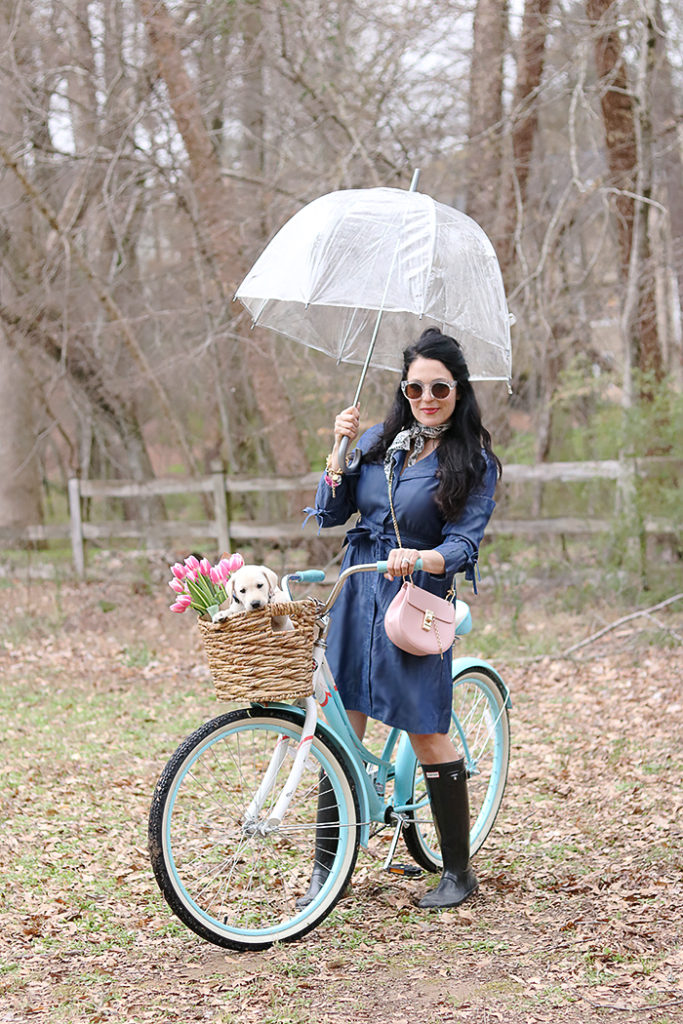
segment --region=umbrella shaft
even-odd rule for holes
[[[365,360],[355,393],[353,404],[358,405],[361,393],[374,350],[384,309],[384,303],[398,249],[398,245],[394,254],[381,305],[377,315],[372,335]],[[348,438],[343,437],[339,449],[340,464],[343,468],[347,466],[346,455],[349,443]],[[409,191],[413,192],[417,190],[417,186],[420,173],[420,169],[415,169],[410,186]],[[358,455],[358,451],[353,454]],[[358,460],[356,459],[354,465]]]
[[[353,404],[357,405],[372,357],[382,317],[385,298],[391,277],[398,247],[395,251],[380,308],[378,312],[368,350],[356,391]],[[412,192],[416,191],[420,173],[420,169],[416,168],[413,174],[409,190]]]
[[[354,406],[358,404],[360,396],[370,364],[383,314],[383,309],[379,309],[373,331],[365,361],[361,372],[353,402]]]

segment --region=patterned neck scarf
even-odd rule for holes
[[[384,469],[387,480],[390,484],[393,474],[393,456],[396,451],[412,449],[407,458],[406,467],[413,466],[424,449],[426,440],[440,437],[448,428],[448,423],[437,426],[426,426],[415,422],[410,427],[400,431],[396,436],[387,450],[384,460]]]

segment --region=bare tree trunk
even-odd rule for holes
[[[660,379],[663,372],[662,357],[657,328],[654,276],[650,261],[648,214],[647,202],[651,197],[652,184],[650,170],[648,109],[641,110],[639,123],[616,20],[618,6],[611,0],[587,0],[586,8],[589,20],[595,31],[594,45],[611,188],[614,189],[622,282],[626,288],[630,279],[637,288],[628,334],[633,366]],[[639,153],[639,136],[643,142]]]
[[[139,0],[150,42],[158,63],[159,71],[167,87],[176,122],[187,152],[200,221],[205,233],[203,241],[204,255],[215,271],[215,280],[225,300],[231,298],[245,269],[243,259],[228,256],[234,251],[236,239],[226,236],[230,200],[221,176],[219,161],[205,126],[196,90],[187,72],[180,49],[175,23],[161,0]],[[305,471],[307,467],[304,451],[280,378],[270,339],[260,345],[251,344],[248,355],[249,365],[254,378],[254,392],[278,470],[285,475],[294,475]],[[276,437],[280,443],[275,447]]]
[[[500,224],[496,229],[494,241],[505,280],[510,277],[516,242],[522,230],[532,156],[538,125],[538,107],[536,99],[543,75],[548,24],[547,17],[552,0],[526,0],[521,34],[513,103],[511,136],[512,152],[512,167],[507,171],[503,187]]]
[[[503,63],[507,33],[507,0],[477,0],[474,18],[469,90],[468,165],[468,188],[467,213],[489,233],[493,233],[499,198],[503,155],[502,136],[503,102]]]
[[[655,164],[661,171],[666,197],[673,264],[678,294],[678,310],[677,321],[673,326],[673,333],[680,343],[681,324],[683,320],[683,162],[681,154],[683,141],[675,104],[676,92],[668,50],[668,38],[662,12],[661,0],[654,0],[654,8],[652,29],[654,44],[654,65],[652,79],[652,110]],[[681,349],[679,348],[677,360],[681,361]]]
[[[42,523],[41,485],[36,446],[37,442],[33,401],[33,383],[27,369],[8,344],[4,331],[0,327],[0,527]]]
[[[5,331],[0,323],[0,527],[42,523],[41,486],[37,449],[38,431],[36,427],[33,404],[33,383],[27,366],[12,349]],[[12,274],[6,272],[5,261],[13,239],[30,237],[30,213],[21,201],[22,195],[18,182],[5,174],[2,184],[3,209],[0,215],[0,296],[13,299],[17,297]],[[17,99],[3,88],[0,92],[0,119],[4,131],[18,132],[19,112],[15,105]],[[0,15],[0,31],[8,32],[6,15],[4,11]]]
[[[88,415],[92,415],[100,434],[107,439],[112,465],[117,461],[117,456],[111,452],[118,448],[118,476],[122,468],[136,481],[148,480],[154,475],[137,414],[125,397],[114,390],[109,379],[101,371],[96,354],[87,346],[63,342],[61,332],[57,336],[46,329],[44,312],[39,319],[14,314],[0,303],[0,317],[4,330],[2,336],[8,343],[8,349],[16,355],[19,351],[28,358],[31,352],[38,353],[41,361],[52,364],[53,373],[66,374],[75,391],[88,402]],[[148,502],[148,509],[158,518],[165,518],[164,502],[160,499]],[[88,472],[87,460],[70,465],[70,472]],[[121,449],[125,454],[125,464],[121,466]]]
[[[467,212],[493,240],[498,219],[503,163],[503,64],[508,31],[507,23],[508,7],[507,0],[477,0],[474,16],[472,46],[469,79],[468,112]],[[478,395],[483,419],[494,439],[501,443],[509,430],[506,408],[492,388],[479,388]]]

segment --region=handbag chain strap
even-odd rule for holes
[[[392,492],[392,488],[394,468],[393,463],[388,480],[388,493],[390,509],[394,528],[400,549],[403,546],[393,503]],[[453,602],[455,599],[455,574],[453,574],[449,590],[445,596],[445,600]],[[437,637],[440,649],[441,651],[441,644],[438,632],[438,628],[435,621],[434,625],[437,632]],[[406,577],[402,575],[402,580]]]
[[[390,474],[388,481],[388,493],[390,509],[394,528],[398,543],[399,548],[403,547],[392,498],[392,487],[394,467],[392,463]]]

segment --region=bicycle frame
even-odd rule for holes
[[[156,880],[173,913],[200,936],[232,950],[258,949],[305,935],[334,909],[354,871],[359,845],[367,848],[375,835],[387,827],[383,869],[405,875],[442,871],[438,830],[429,801],[429,786],[411,746],[409,734],[396,728],[372,726],[362,741],[356,736],[325,655],[331,607],[349,570],[342,572],[326,601],[317,601],[313,642],[313,695],[296,700],[254,702],[203,724],[182,742],[165,767],[155,789],[149,814],[149,852]],[[471,808],[470,849],[475,854],[490,832],[503,799],[510,754],[509,693],[498,673],[482,660],[455,657],[450,734],[474,784],[467,789]],[[308,569],[292,577],[302,584],[323,581],[323,573]],[[414,863],[398,864],[394,860],[400,839]],[[455,621],[464,610],[466,620],[455,632],[469,632],[469,610],[462,602]],[[386,572],[386,562],[350,570]],[[307,871],[312,879],[307,893],[302,893]]]
[[[416,760],[407,734],[396,728],[390,729],[380,756],[375,755],[358,738],[352,728],[339,694],[323,650],[317,651],[314,645],[314,658],[318,667],[316,673],[318,684],[323,686],[323,695],[319,703],[324,710],[325,722],[320,724],[327,735],[342,746],[348,757],[348,767],[352,769],[361,805],[361,844],[366,848],[369,838],[369,830],[372,823],[388,824],[398,816],[416,808],[409,800],[412,793],[412,783]],[[384,799],[387,782],[391,777],[394,783],[394,802],[389,806]],[[369,766],[374,766],[375,772],[368,771]],[[391,760],[396,749],[396,759]],[[322,661],[316,661],[322,654]]]

